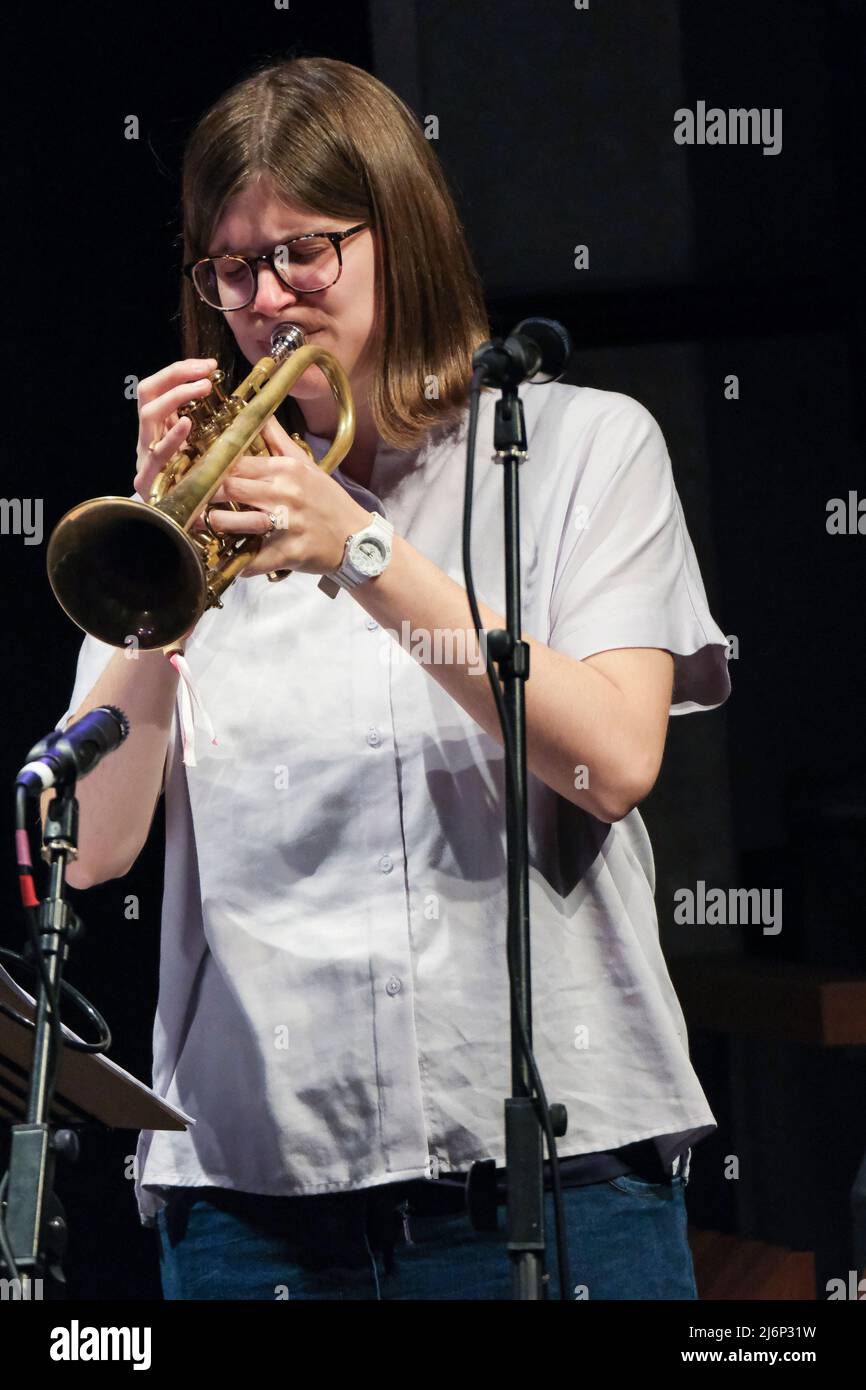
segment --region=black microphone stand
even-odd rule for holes
[[[43,854],[50,867],[49,891],[38,907],[38,940],[54,1002],[49,997],[40,971],[26,1122],[12,1126],[4,1220],[6,1240],[21,1284],[20,1298],[34,1298],[34,1280],[47,1282],[47,1298],[65,1298],[66,1286],[61,1264],[65,1251],[67,1230],[64,1211],[52,1187],[57,1154],[76,1160],[80,1146],[74,1129],[52,1127],[49,1119],[56,1081],[60,1037],[59,1004],[63,965],[71,942],[83,932],[82,923],[64,896],[66,863],[77,855],[78,808],[74,779],[57,786],[46,817]],[[35,1297],[42,1297],[42,1286],[37,1281]]]
[[[529,646],[521,637],[519,466],[527,457],[524,409],[517,390],[522,374],[518,368],[505,367],[486,377],[483,384],[499,386],[502,395],[495,408],[494,459],[503,466],[504,506],[506,628],[487,632],[488,653],[496,663],[504,694],[504,706],[514,745],[514,776],[510,757],[505,758],[509,960],[514,984],[511,997],[511,1043],[512,1095],[505,1103],[505,1135],[508,1251],[512,1266],[512,1287],[514,1299],[539,1300],[546,1297],[542,1122],[528,1055],[532,1045],[528,828],[525,708],[525,682],[529,675]],[[554,1136],[564,1135],[568,1123],[564,1105],[550,1105],[550,1117]]]

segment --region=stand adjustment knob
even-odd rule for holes
[[[566,1134],[568,1125],[567,1109],[562,1103],[554,1103],[550,1105],[549,1110],[554,1136],[559,1139]]]

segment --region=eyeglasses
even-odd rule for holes
[[[313,232],[295,237],[273,248],[270,252],[248,257],[234,254],[203,258],[182,266],[183,273],[191,280],[201,300],[212,307],[228,312],[244,308],[254,300],[257,293],[259,268],[265,262],[284,284],[299,293],[317,293],[336,283],[342,272],[342,242],[370,224],[362,222],[342,232]]]

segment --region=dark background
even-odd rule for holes
[[[826,501],[860,487],[864,430],[860,386],[864,363],[864,5],[857,0],[615,0],[578,12],[568,0],[371,0],[367,3],[178,4],[23,7],[9,12],[4,70],[5,277],[3,496],[44,498],[44,543],[0,535],[5,618],[5,842],[11,844],[11,785],[28,749],[67,709],[81,636],[56,605],[45,577],[45,543],[60,515],[84,497],[132,490],[136,412],[123,387],[181,355],[177,319],[180,156],[185,135],[203,110],[257,60],[300,52],[334,56],[366,67],[398,92],[420,118],[439,117],[437,152],[450,178],[500,331],[530,312],[562,318],[577,348],[567,380],[629,393],[645,403],[662,425],[714,617],[738,642],[731,701],[720,711],[673,719],[663,776],[643,809],[655,847],[661,934],[687,1009],[693,1058],[720,1128],[694,1151],[688,1206],[695,1225],[822,1252],[818,1272],[843,1274],[849,1267],[847,1195],[865,1143],[863,1047],[826,1048],[705,1028],[686,1004],[696,958],[713,951],[735,961],[864,971],[862,537],[826,534]],[[72,897],[88,926],[67,973],[110,1018],[115,1061],[148,1080],[162,885],[162,812],[149,845],[128,877]],[[140,1229],[124,1161],[136,1149],[134,1132],[86,1134],[81,1162],[57,1173],[72,1232],[66,1268],[74,1297],[159,1298],[154,1233]],[[758,927],[675,927],[672,892],[701,878],[711,886],[784,887],[784,929],[765,938]],[[757,147],[682,147],[673,142],[674,110],[704,100],[708,106],[783,108],[783,152],[770,158]],[[2,884],[2,944],[20,948],[22,928],[12,854]],[[589,245],[589,270],[574,270],[572,247]],[[742,1159],[739,1182],[724,1178],[729,1154]],[[724,399],[724,377],[739,376],[739,400]],[[128,115],[140,118],[140,139],[123,138]],[[129,894],[138,897],[138,920],[124,915]]]

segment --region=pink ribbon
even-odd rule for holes
[[[218,743],[212,724],[195,686],[189,666],[182,652],[176,650],[168,658],[179,675],[180,715],[181,733],[183,749],[183,763],[187,766],[196,766],[195,744],[196,716],[198,712],[200,724],[204,729],[214,746]]]

